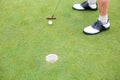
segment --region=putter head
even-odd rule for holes
[[[47,20],[55,20],[57,18],[53,16],[55,15],[50,16],[52,17],[47,17]]]

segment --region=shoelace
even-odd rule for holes
[[[94,29],[95,28],[97,28],[103,24],[98,20],[93,24]]]

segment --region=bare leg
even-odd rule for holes
[[[98,0],[99,12],[100,12],[99,15],[98,21],[96,21],[93,25],[87,26],[89,27],[84,28],[84,33],[89,34],[96,34],[102,32],[100,31],[108,30],[110,26],[110,23],[108,19],[108,10],[109,0]]]
[[[98,0],[99,12],[100,12],[99,19],[103,24],[106,24],[108,20],[108,12],[109,0]]]
[[[101,17],[102,16],[104,16],[108,14],[108,10],[109,0],[98,0],[99,9]]]

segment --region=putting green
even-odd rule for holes
[[[77,0],[75,1],[71,0],[67,2],[66,0],[61,0],[58,8],[55,14],[56,20],[54,20],[52,25],[49,25],[48,22],[47,17],[50,16],[56,6],[57,0],[1,0],[0,3],[0,80],[120,80],[120,43],[120,36],[119,38],[120,31],[119,10],[120,6],[119,4],[119,0],[111,0],[109,11],[109,16],[111,24],[110,30],[101,33],[96,35],[91,35],[93,36],[83,34],[83,29],[87,26],[91,24],[96,21],[99,15],[98,11],[83,11],[83,12],[72,10],[72,5],[77,2],[81,2],[84,0]],[[59,58],[58,61],[52,64],[48,63],[45,59],[46,55],[51,54],[57,54]]]

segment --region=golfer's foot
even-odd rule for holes
[[[96,34],[109,29],[110,28],[110,24],[109,19],[106,24],[103,25],[101,21],[97,20],[99,21],[97,21],[92,25],[87,27],[82,31],[86,34],[92,34],[90,35]]]
[[[76,10],[80,11],[87,10],[96,11],[98,6],[97,7],[97,3],[92,5],[89,5],[87,1],[86,1],[81,4],[75,4],[73,5],[73,9]]]

